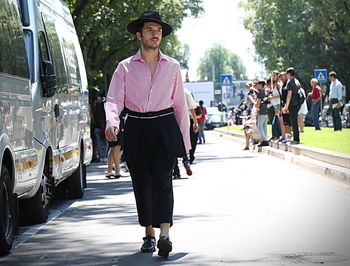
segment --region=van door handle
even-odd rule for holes
[[[59,116],[59,105],[57,104],[55,104],[54,109],[55,118],[57,119]]]

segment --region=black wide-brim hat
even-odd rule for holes
[[[130,22],[127,26],[127,30],[132,33],[136,34],[136,33],[139,29],[140,25],[146,22],[153,22],[158,24],[162,26],[162,37],[164,37],[168,35],[172,32],[172,27],[167,23],[161,20],[160,14],[156,11],[148,10],[150,11],[147,11],[143,12],[139,19],[134,20]]]

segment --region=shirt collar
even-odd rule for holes
[[[137,53],[134,55],[133,60],[134,61],[139,61],[143,62],[144,61],[141,54],[141,49],[139,49]],[[167,61],[169,60],[168,57],[159,50],[159,61],[165,60]]]

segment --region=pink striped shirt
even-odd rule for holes
[[[147,112],[158,111],[172,107],[174,108],[174,113],[182,135],[187,153],[191,148],[189,132],[189,119],[185,100],[185,96],[179,63],[174,59],[165,55],[159,51],[159,60],[152,78],[151,72],[147,64],[142,58],[140,49],[135,55],[124,60],[119,63],[113,75],[110,85],[105,106],[106,114],[107,127],[114,127],[119,131],[119,116],[124,107],[136,112]]]

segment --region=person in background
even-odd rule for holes
[[[196,113],[195,111],[197,107],[197,104],[194,99],[193,96],[190,91],[186,88],[184,88],[186,99],[186,105],[188,109],[190,121],[190,131],[191,145],[197,143],[198,123]],[[190,161],[186,155],[184,158],[183,156],[183,164],[187,175],[190,176],[192,175],[192,171],[190,165]],[[178,165],[178,159],[176,158],[173,175],[173,179],[181,179],[181,176],[180,171]],[[193,151],[192,155],[193,159],[194,157],[193,145],[191,150],[190,151],[190,155],[192,150]]]
[[[278,70],[274,70],[272,74],[272,92],[270,95],[270,102],[274,108],[275,115],[273,119],[272,126],[273,129],[276,128],[273,132],[273,139],[279,139],[280,134],[283,140],[285,137],[285,128],[283,123],[282,108],[282,97],[281,92],[283,84],[283,83],[279,78],[279,72]]]
[[[120,165],[121,161],[121,157],[123,153],[123,142],[124,138],[123,134],[124,128],[124,118],[122,114],[119,119],[120,119],[120,129],[117,136],[117,141],[108,141],[109,150],[108,153],[108,159],[106,177],[109,178],[119,178],[122,176],[121,173],[121,167]],[[114,173],[113,170],[113,165],[114,167]]]
[[[303,93],[305,99],[304,99],[303,103],[302,103],[298,113],[298,124],[299,130],[302,134],[304,131],[304,117],[308,112],[308,110],[306,100],[306,96],[305,91],[302,87],[301,89],[300,87],[301,93]]]
[[[301,105],[298,101],[298,91],[301,87],[299,80],[295,78],[296,73],[293,67],[291,67],[286,70],[286,74],[288,79],[288,81],[286,86],[288,91],[286,103],[283,109],[284,113],[285,112],[289,111],[290,117],[293,133],[293,140],[290,144],[300,144],[300,138],[298,122],[298,115]]]
[[[282,83],[281,98],[282,96],[282,111],[281,109],[283,121],[285,131],[285,135],[284,140],[282,137],[280,140],[281,143],[286,143],[290,141],[291,137],[291,125],[289,111],[287,110],[283,110],[284,107],[286,103],[287,99],[288,92],[287,85],[288,80],[287,76],[285,72],[281,72],[279,75],[279,79]]]
[[[249,81],[245,83],[245,87],[247,91],[247,97],[245,101],[247,106],[247,115],[246,119],[243,119],[242,124],[243,129],[245,134],[245,146],[242,151],[249,150],[249,145],[251,140],[253,140],[254,144],[258,144],[258,140],[253,138],[253,130],[258,131],[256,125],[256,114],[255,109],[257,94],[258,91],[254,88],[254,86],[253,82]],[[260,135],[259,138],[260,140]]]
[[[329,80],[331,81],[329,93],[329,108],[331,111],[332,116],[333,120],[334,131],[341,131],[342,129],[342,124],[340,114],[340,109],[342,106],[342,83],[337,79],[337,75],[336,72],[332,71],[329,74]]]
[[[143,12],[139,18],[130,22],[127,26],[127,30],[135,35],[141,47],[136,54],[120,62],[113,74],[108,92],[106,105],[106,116],[107,120],[106,137],[109,141],[116,141],[120,123],[119,117],[125,106],[127,115],[124,130],[124,153],[131,177],[136,203],[139,224],[146,229],[141,248],[141,252],[154,252],[158,247],[158,256],[167,257],[172,250],[172,243],[170,239],[170,229],[173,224],[173,213],[174,203],[172,177],[176,157],[184,157],[191,148],[189,132],[189,120],[179,62],[161,52],[159,48],[162,39],[172,33],[172,27],[161,19],[160,15],[157,11],[150,10]],[[155,228],[160,228],[159,238],[156,245]]]
[[[267,113],[267,109],[268,101],[267,94],[265,90],[265,86],[266,82],[265,80],[258,80],[256,86],[258,90],[256,105],[257,115],[257,122],[259,131],[261,138],[260,142],[257,147],[268,146],[269,144],[267,130],[268,117]]]
[[[315,130],[321,130],[319,121],[319,117],[321,109],[322,97],[322,92],[320,86],[318,85],[318,81],[316,78],[312,78],[310,82],[310,84],[312,88],[312,90],[308,95],[311,99],[311,111],[313,124],[315,128]]]
[[[201,116],[197,119],[198,121],[199,130],[198,137],[198,144],[199,144],[205,143],[205,138],[204,129],[207,112],[206,108],[202,105],[205,103],[201,100],[200,99],[199,104],[201,111]]]
[[[99,96],[95,99],[93,106],[93,116],[92,118],[95,129],[95,135],[97,146],[97,150],[98,160],[101,162],[106,163],[107,161],[108,149],[108,145],[107,141],[105,137],[105,132],[106,122],[104,105],[105,99]]]

